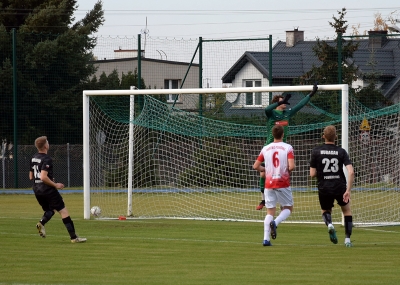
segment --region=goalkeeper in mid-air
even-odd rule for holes
[[[311,97],[314,96],[318,89],[317,82],[313,86],[313,91],[300,101],[297,105],[292,108],[287,108],[288,105],[290,105],[289,100],[291,98],[291,94],[286,94],[286,96],[280,95],[276,95],[272,100],[271,104],[265,108],[265,113],[268,119],[267,123],[268,133],[266,142],[264,146],[269,144],[273,142],[273,137],[270,131],[274,125],[282,125],[284,128],[284,134],[283,141],[286,142],[286,139],[289,133],[288,130],[289,123],[289,119],[293,116],[310,101]],[[256,208],[256,210],[261,210],[265,205],[265,197],[264,193],[265,183],[265,173],[260,171],[260,190],[262,195],[262,199],[260,203]]]

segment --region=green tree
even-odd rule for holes
[[[342,10],[338,12],[339,17],[333,16],[334,21],[329,23],[331,27],[333,27],[338,36],[333,41],[329,42],[323,40],[317,39],[316,44],[313,48],[313,52],[317,56],[321,63],[319,66],[313,65],[312,69],[299,78],[299,83],[302,84],[312,85],[315,81],[321,84],[339,84],[339,72],[338,58],[339,52],[338,48],[339,44],[339,40],[341,40],[341,55],[342,59],[341,64],[342,75],[341,79],[343,84],[348,84],[350,92],[354,93],[351,87],[353,81],[357,79],[356,73],[358,69],[353,63],[349,63],[348,59],[352,58],[354,53],[358,48],[358,43],[356,43],[352,40],[347,40],[339,36],[339,34],[343,35],[346,31],[348,26],[347,22],[344,18],[346,14],[346,9],[342,7]],[[340,100],[337,93],[329,92],[318,92],[313,99],[314,104],[332,113],[337,114],[341,108],[340,104]]]
[[[338,70],[338,53],[339,55],[338,45],[340,38],[342,47],[341,54],[342,60],[341,64],[342,70],[342,83],[351,85],[351,84],[356,78],[357,67],[353,64],[349,64],[346,60],[353,57],[354,52],[358,49],[358,43],[356,43],[352,40],[347,40],[337,36],[332,43],[323,40],[317,39],[316,44],[313,48],[313,52],[321,62],[321,65],[317,66],[314,65],[310,71],[303,75],[300,79],[300,83],[305,84],[312,84],[317,81],[320,84],[337,84],[339,79]],[[346,32],[348,25],[346,25],[347,21],[344,18],[346,14],[346,10],[344,7],[342,11],[338,11],[339,18],[333,17],[334,22],[328,22],[335,30],[338,35]]]
[[[315,66],[300,78],[300,84],[312,84],[317,81],[320,84],[335,84],[339,83],[339,68],[338,61],[339,53],[338,46],[341,38],[341,57],[342,83],[349,85],[349,93],[353,95],[363,104],[367,107],[373,109],[378,109],[391,104],[383,95],[381,91],[377,88],[378,84],[379,72],[374,68],[377,64],[373,52],[368,63],[372,68],[371,72],[362,75],[362,79],[368,83],[367,87],[356,89],[352,88],[352,83],[359,78],[358,69],[352,60],[354,52],[358,50],[358,44],[351,39],[347,40],[339,36],[345,34],[348,27],[347,22],[344,18],[346,14],[346,9],[344,8],[338,12],[339,17],[333,17],[334,21],[329,23],[335,30],[338,36],[332,42],[320,41],[318,38],[316,45],[312,48],[315,54],[321,62],[321,65]],[[318,92],[312,102],[317,106],[333,114],[339,114],[341,109],[340,100],[337,92],[331,92],[325,91],[324,93]],[[376,15],[375,23],[375,27],[381,27],[383,22],[380,15]]]
[[[7,46],[0,49],[0,74],[3,75],[1,85],[2,98],[7,98],[7,102],[12,100],[12,73],[10,67],[12,56],[11,33],[14,28],[16,32],[17,76],[17,88],[18,124],[19,144],[31,144],[34,138],[40,135],[46,135],[50,137],[53,144],[62,143],[82,143],[82,83],[89,83],[96,69],[91,62],[93,56],[92,51],[96,44],[96,38],[92,36],[97,31],[104,21],[102,6],[102,2],[98,1],[82,20],[75,21],[74,13],[78,7],[76,0],[42,0],[22,1],[8,0],[0,2],[0,43]],[[12,118],[0,125],[0,136],[9,138],[13,131]],[[0,111],[4,117],[13,118],[13,105],[0,104]]]
[[[131,86],[137,86],[138,84],[138,75],[137,68],[135,68],[134,72],[130,71],[129,70],[127,74],[122,73],[121,80],[121,89],[130,89]],[[147,89],[145,82],[143,78],[141,78],[141,89]]]
[[[121,88],[120,87],[120,81],[117,70],[115,69],[107,76],[104,71],[100,76],[99,81],[99,89],[102,90],[114,90],[123,89]]]

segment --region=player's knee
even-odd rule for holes
[[[49,221],[55,213],[53,212],[55,211],[46,211],[44,214],[45,217],[48,218]]]
[[[62,218],[65,218],[69,216],[69,212],[67,208],[65,206],[64,208],[58,211]]]
[[[344,216],[352,216],[352,213],[350,208],[342,208],[342,212]]]
[[[280,210],[288,209],[292,214],[293,210],[293,206],[284,206],[280,208],[282,209]]]

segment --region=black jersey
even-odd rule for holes
[[[55,188],[44,183],[43,182],[40,178],[40,174],[42,170],[44,170],[48,172],[48,176],[52,181],[53,179],[53,164],[52,159],[48,154],[42,153],[36,153],[32,158],[30,162],[30,171],[33,172],[33,189],[36,195],[37,194],[44,194],[50,192],[50,191],[55,189]]]
[[[346,192],[346,178],[343,171],[343,165],[347,166],[348,165],[352,164],[346,151],[342,148],[333,144],[323,144],[323,145],[316,147],[312,150],[310,165],[311,168],[315,168],[317,172],[317,179],[319,192],[329,194],[338,194]]]

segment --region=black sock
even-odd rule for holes
[[[327,211],[323,213],[322,216],[324,221],[327,226],[332,223],[331,215],[330,212]]]
[[[69,234],[71,239],[73,239],[77,238],[76,233],[75,235],[75,230],[73,221],[71,220],[70,216],[67,217],[62,219],[63,222]]]
[[[346,238],[350,238],[350,237],[352,233],[352,229],[353,225],[352,220],[352,216],[344,216],[345,228],[345,232]]]
[[[40,219],[40,223],[44,226],[49,220],[50,222],[50,220],[54,214],[54,211],[46,211],[43,215],[41,221]]]
[[[265,179],[264,177],[260,177],[259,184],[260,190],[263,194],[264,193],[265,185]]]

